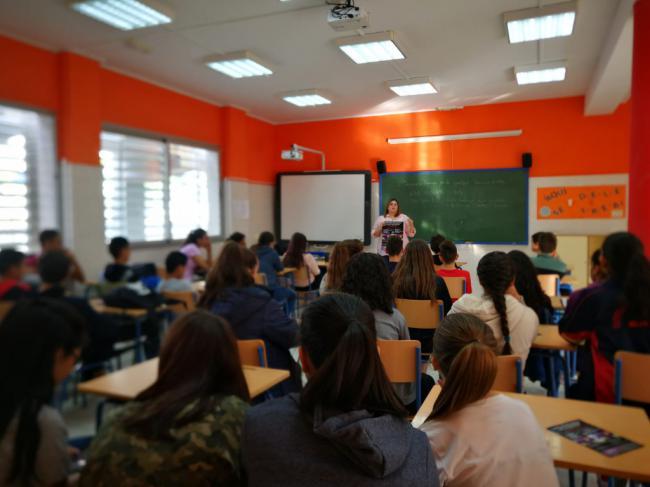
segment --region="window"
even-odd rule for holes
[[[220,235],[221,231],[220,183],[219,176],[218,155],[216,151],[191,146],[111,132],[102,132],[100,157],[102,165],[105,231],[105,237],[107,241],[116,236],[125,236],[134,242],[150,242],[183,239],[195,228],[205,228],[211,236]]]
[[[0,247],[13,247],[24,252],[32,251],[38,248],[38,234],[43,228],[58,228],[58,198],[57,169],[54,140],[54,122],[53,117],[32,111],[14,108],[0,105]]]

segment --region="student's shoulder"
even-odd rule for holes
[[[525,424],[532,424],[537,425],[537,421],[531,408],[523,401],[508,396],[504,394],[495,394],[489,398],[487,402],[493,410],[498,411],[502,416],[510,418],[511,424],[517,424],[521,426]]]
[[[301,414],[298,404],[299,400],[298,395],[294,393],[280,398],[267,401],[249,408],[246,412],[245,417],[245,423],[247,427],[265,426],[271,429],[286,423],[289,418],[298,418]]]
[[[66,426],[63,418],[59,411],[56,408],[46,405],[39,410],[37,418],[38,423],[42,433],[46,431],[66,434]]]

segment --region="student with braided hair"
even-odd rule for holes
[[[536,335],[539,322],[536,312],[524,304],[515,287],[515,273],[513,264],[509,256],[505,252],[496,251],[486,254],[479,262],[477,270],[479,281],[485,293],[481,296],[474,294],[466,294],[453,304],[450,313],[468,313],[476,316],[485,322],[492,330],[499,344],[499,349],[503,355],[515,354],[521,356],[523,362],[526,361],[531,345]]]

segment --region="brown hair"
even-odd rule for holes
[[[428,299],[435,303],[436,299],[436,275],[434,269],[433,257],[426,243],[420,239],[416,239],[409,242],[405,249],[405,251],[393,274],[393,293],[396,298],[411,299]]]
[[[207,308],[211,306],[220,296],[221,298],[228,287],[241,288],[251,286],[255,283],[252,271],[255,267],[257,263],[257,258],[254,253],[235,242],[232,241],[225,244],[215,264],[208,274],[206,281],[205,291],[199,302],[199,306]]]
[[[455,262],[458,255],[457,247],[452,241],[446,240],[439,245],[439,254],[441,261],[445,264],[451,264]]]
[[[539,248],[541,253],[546,254],[550,254],[557,250],[557,238],[555,234],[550,232],[542,232],[538,238],[538,242]]]
[[[297,232],[293,234],[289,243],[287,251],[283,259],[283,264],[288,267],[300,268],[304,266],[303,254],[307,251],[307,239],[304,234]]]
[[[397,211],[395,217],[399,216],[401,213],[400,205],[398,200],[395,198],[391,198],[387,203],[385,207],[384,214],[384,216],[388,215],[389,211],[388,210],[389,205],[393,202],[397,203]]]
[[[439,325],[433,339],[433,355],[439,364],[444,380],[442,390],[428,419],[443,418],[486,396],[492,387],[497,373],[496,340],[489,326],[473,315],[459,313],[447,316]]]
[[[335,244],[329,259],[327,272],[325,277],[328,291],[332,291],[340,289],[343,283],[343,279],[347,265],[351,257],[363,251],[363,245],[361,241],[357,240],[345,240]]]
[[[235,337],[228,323],[222,318],[201,309],[187,314],[175,322],[170,329],[161,350],[157,381],[140,393],[134,400],[140,404],[136,412],[125,421],[125,429],[129,430],[148,438],[159,439],[169,438],[171,428],[179,428],[203,417],[214,409],[222,396],[235,395],[248,402],[249,393],[242,369]]]

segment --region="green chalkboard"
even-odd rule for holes
[[[527,244],[528,198],[528,171],[524,169],[506,169],[502,170],[484,170],[389,173],[380,176],[380,211],[383,211],[385,203],[392,198],[398,198],[402,211],[414,220],[418,238],[428,239],[433,233],[439,233],[456,242]]]

